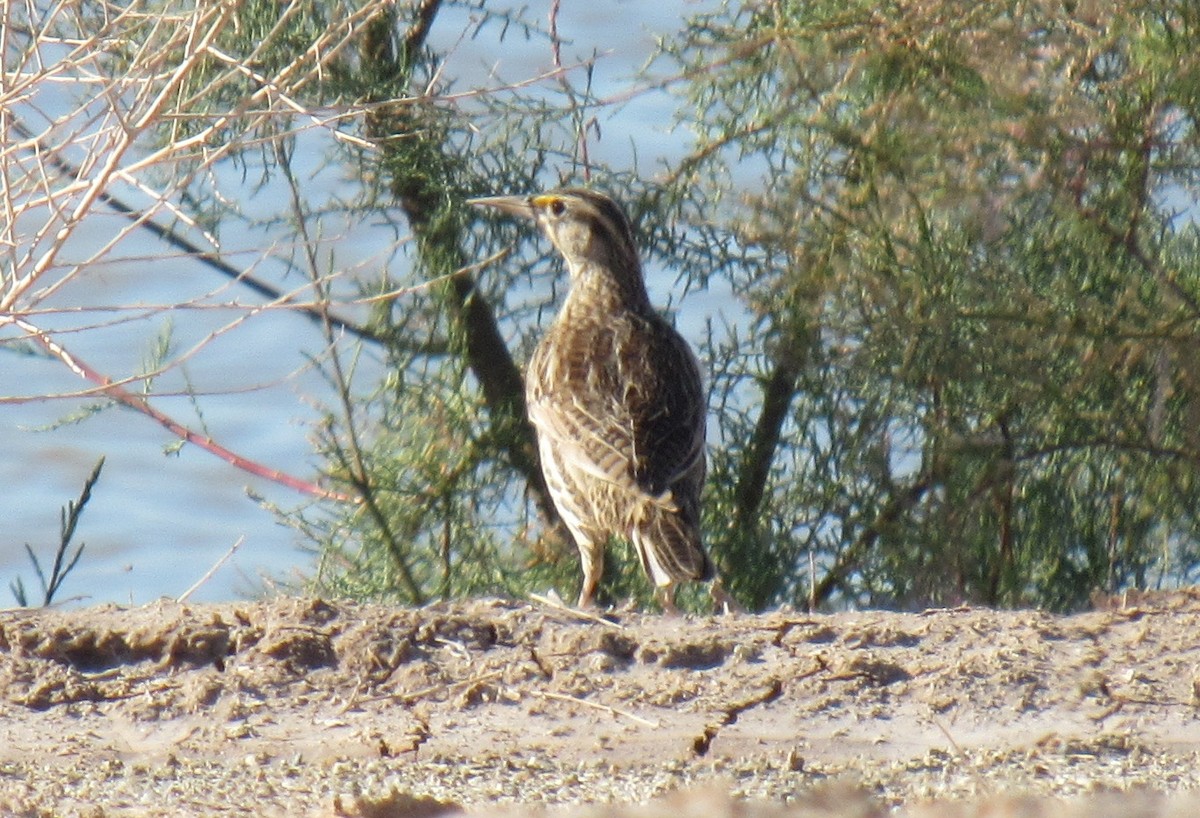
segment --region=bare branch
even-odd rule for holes
[[[195,432],[153,407],[145,396],[133,393],[120,386],[109,383],[105,377],[57,343],[51,336],[23,319],[12,317],[12,322],[23,329],[30,337],[79,376],[99,385],[102,394],[149,417],[186,442],[192,443],[246,472],[316,497],[354,503],[355,497],[328,490],[315,484],[270,468],[235,453],[210,438]]]

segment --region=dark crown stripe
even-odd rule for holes
[[[559,191],[562,195],[574,197],[587,203],[595,211],[597,227],[619,246],[626,261],[640,267],[638,250],[632,225],[624,210],[609,197],[584,188],[569,188]]]

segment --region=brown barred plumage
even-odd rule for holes
[[[571,288],[562,309],[534,352],[526,374],[528,412],[537,434],[541,465],[550,493],[580,552],[584,574],[579,606],[589,606],[601,578],[605,543],[614,534],[631,541],[665,608],[673,608],[674,586],[681,581],[714,579],[714,569],[702,545],[700,529],[700,494],[705,475],[705,398],[699,366],[687,343],[650,305],[632,229],[622,209],[608,197],[585,189],[566,189],[530,196],[510,196],[475,199],[471,203],[534,220],[566,260]],[[714,596],[727,600],[714,582]]]

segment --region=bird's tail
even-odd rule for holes
[[[711,561],[704,550],[700,533],[698,508],[678,507],[668,492],[657,501],[644,505],[633,528],[633,540],[644,570],[657,587],[665,587],[681,581],[708,581],[714,577],[715,571]]]

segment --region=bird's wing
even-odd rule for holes
[[[705,470],[705,436],[706,402],[699,366],[686,341],[663,319],[648,328],[652,340],[646,346],[656,363],[652,377],[646,380],[644,392],[630,396],[630,414],[634,423],[634,474],[640,486],[653,495],[661,494],[685,476],[702,484]]]
[[[698,366],[685,341],[664,321],[638,321],[606,327],[604,332],[558,336],[541,345],[530,363],[528,401],[530,418],[540,434],[552,442],[563,464],[584,474],[660,498],[683,474],[703,480],[705,421],[704,395]]]

